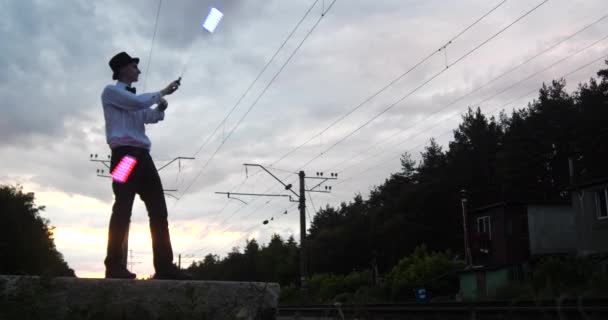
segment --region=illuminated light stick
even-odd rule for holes
[[[211,7],[210,11],[204,21],[202,27],[210,33],[213,33],[219,24],[222,19],[224,15],[221,11],[214,7]],[[191,54],[188,58],[185,64],[182,72],[180,78],[184,75],[187,69],[194,54]]]
[[[121,160],[111,174],[114,180],[115,181],[121,183],[125,183],[137,163],[136,159],[126,154]]]
[[[212,7],[210,11],[203,24],[203,28],[208,31],[208,32],[213,33],[223,17],[224,14],[216,8]]]

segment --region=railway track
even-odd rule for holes
[[[599,300],[578,300],[544,301],[536,302],[532,301],[460,303],[456,302],[419,304],[413,303],[388,304],[344,305],[339,304],[325,305],[279,306],[277,319],[281,320],[294,319],[311,320],[324,319],[374,319],[378,320],[387,319],[503,319],[585,319],[593,320],[608,319],[608,300]]]

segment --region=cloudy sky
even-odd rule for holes
[[[144,73],[136,85],[139,91],[159,90],[184,72],[181,89],[168,98],[170,104],[164,121],[146,127],[152,142],[152,155],[159,167],[178,156],[196,156],[196,160],[176,162],[160,171],[165,189],[179,189],[167,199],[174,252],[183,254],[184,265],[209,253],[225,254],[252,236],[265,243],[273,233],[299,238],[298,209],[285,198],[240,197],[247,205],[213,192],[285,193],[280,184],[257,168],[244,169],[243,163],[273,164],[273,173],[296,187],[298,169],[310,176],[340,172],[338,181],[325,184],[333,186],[331,194],[313,193],[307,204],[310,217],[322,206],[349,201],[358,193],[367,196],[371,188],[399,169],[399,154],[408,151],[418,160],[420,151],[432,136],[444,145],[467,106],[479,106],[488,113],[523,107],[543,81],[554,79],[597,60],[567,77],[570,91],[590,77],[604,64],[599,58],[608,52],[608,40],[597,42],[608,34],[608,17],[490,84],[486,83],[608,14],[606,0],[550,0],[481,47],[484,42],[543,1],[509,0],[446,47],[367,103],[359,105],[503,1],[497,0],[418,1],[406,0],[340,0],[322,17],[332,0],[320,0],[224,124],[220,124],[314,1],[192,0],[165,1],[161,6],[156,37],[152,44],[158,1],[0,0],[0,94],[3,98],[0,115],[0,184],[23,185],[24,191],[36,193],[36,204],[47,206],[43,214],[56,228],[55,243],[79,277],[102,277],[107,231],[113,198],[110,179],[95,175],[104,165],[89,161],[90,153],[105,159],[109,153],[100,98],[103,87],[112,82],[107,60],[122,50],[141,58],[140,67]],[[143,277],[153,273],[150,236],[145,208],[139,199],[133,209],[130,243],[133,254],[133,270]],[[215,34],[206,33],[200,25],[212,5],[226,13]],[[318,25],[262,96],[267,86],[318,20]],[[357,110],[322,133],[318,133],[358,106]],[[217,133],[203,144],[217,126]],[[265,226],[261,221],[275,219]]]

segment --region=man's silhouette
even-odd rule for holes
[[[168,215],[161,181],[156,168],[149,154],[151,143],[145,133],[145,124],[156,123],[163,120],[168,103],[163,97],[177,91],[180,81],[174,81],[160,91],[137,95],[135,89],[131,85],[138,80],[140,72],[138,67],[139,59],[130,57],[126,52],[120,52],[109,61],[116,83],[106,86],[101,96],[106,126],[106,138],[111,150],[111,171],[112,173],[123,157],[128,156],[135,158],[137,162],[126,182],[122,183],[113,179],[112,187],[115,198],[109,226],[107,253],[104,263],[106,267],[106,278],[117,278],[134,279],[136,275],[127,270],[123,263],[122,242],[128,230],[134,198],[137,193],[145,204],[149,217],[154,259],[155,279],[188,279],[186,275],[173,264],[173,254],[167,220]],[[155,104],[157,108],[150,108]]]

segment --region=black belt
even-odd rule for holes
[[[145,148],[130,146],[120,146],[110,149],[114,152],[115,150],[116,152],[123,151],[135,151],[139,153],[149,153],[149,150]]]

